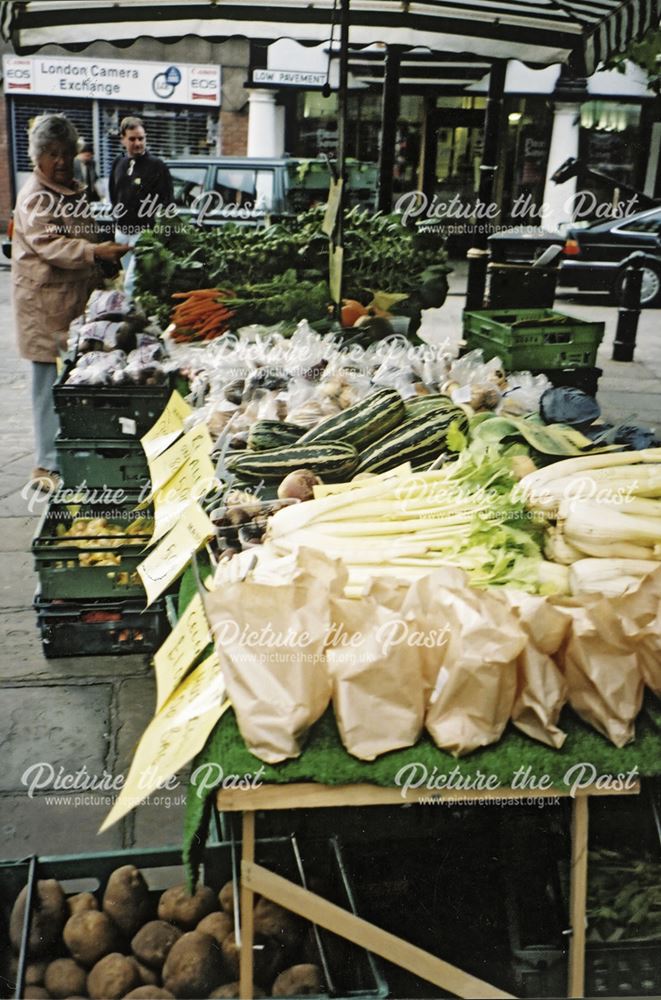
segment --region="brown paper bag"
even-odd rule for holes
[[[500,593],[471,590],[462,571],[441,570],[413,584],[402,609],[417,606],[424,623],[444,629],[447,639],[424,723],[437,746],[459,756],[497,741],[508,723],[516,695],[517,661],[527,639],[517,619]]]
[[[644,683],[661,699],[661,566],[660,569],[644,579],[636,590],[617,599],[617,610],[622,622],[623,630],[635,645],[639,656],[639,663]]]
[[[414,745],[422,732],[425,708],[425,694],[420,647],[407,641],[409,624],[399,613],[381,605],[371,596],[358,601],[342,598],[332,598],[333,618],[333,637],[325,652],[333,687],[333,706],[342,741],[348,752],[361,759],[370,760],[385,752]]]
[[[552,657],[560,648],[570,627],[570,619],[555,608],[544,598],[518,591],[503,590],[503,595],[516,614],[527,638],[525,645],[517,660],[517,691],[511,717],[514,725],[529,736],[559,750],[567,736],[557,725],[560,713],[567,700],[567,686],[565,678]]]
[[[260,580],[259,567],[242,582],[226,582],[205,597],[206,612],[241,733],[250,751],[268,764],[299,755],[307,732],[328,707],[331,691],[324,650],[331,624],[330,597],[332,593],[341,593],[346,581],[346,573],[339,564],[316,552],[300,550],[297,559],[289,563],[289,572],[276,576],[269,569]]]
[[[626,634],[616,608],[617,600],[609,600],[593,594],[571,599],[553,599],[553,603],[571,617],[572,623],[568,639],[558,655],[558,661],[567,681],[569,704],[580,716],[620,748],[628,743],[635,737],[634,721],[641,707],[644,688],[636,646]]]

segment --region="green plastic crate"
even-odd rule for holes
[[[46,600],[37,591],[33,603],[45,658],[62,658],[78,656],[132,655],[155,652],[167,636],[169,628],[164,599],[160,599],[145,610],[143,599]]]
[[[59,435],[55,441],[58,457],[58,467],[65,489],[75,489],[83,486],[96,487],[124,487],[140,489],[150,480],[146,457],[142,446],[138,441],[113,439],[95,440],[80,438],[66,438]]]
[[[583,321],[549,309],[499,309],[463,313],[464,339],[469,350],[482,349],[486,361],[498,355],[507,371],[594,367],[598,348],[604,335],[605,323]]]
[[[165,848],[139,851],[135,849],[106,853],[59,857],[46,857],[0,863],[0,926],[7,922],[12,904],[23,886],[35,883],[39,879],[58,879],[67,895],[85,891],[94,893],[100,901],[111,872],[124,865],[133,864],[142,872],[153,897],[154,911],[161,891],[186,880],[179,849]],[[357,912],[352,886],[347,873],[339,843],[335,838],[299,841],[294,837],[256,839],[256,861],[299,884],[321,883],[322,893],[351,912]],[[314,961],[322,969],[327,987],[319,997],[352,1000],[379,1000],[388,996],[389,990],[378,959],[350,941],[340,943],[336,936],[319,928],[308,933],[305,940],[305,961]],[[200,880],[216,891],[234,877],[238,877],[239,842],[223,842],[205,847]],[[20,982],[6,981],[6,989],[0,977],[0,996],[23,997]],[[155,793],[161,801],[177,799],[179,792]],[[2,955],[6,940],[0,942],[0,970],[8,965],[7,956]],[[28,960],[23,947],[21,962]]]
[[[104,517],[111,523],[125,527],[148,512],[135,511],[137,495],[120,502],[85,502],[75,507],[54,497],[49,503],[41,519],[32,542],[32,550],[43,599],[117,598],[138,597],[145,599],[145,592],[136,568],[145,558],[144,550],[150,539],[148,535],[137,534],[141,544],[116,545],[116,536],[96,536],[90,546],[80,547],[58,534],[58,525],[68,528],[74,517]],[[81,565],[81,556],[92,555],[120,557],[122,562],[112,565]]]

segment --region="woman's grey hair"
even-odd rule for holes
[[[78,153],[79,136],[75,126],[62,114],[47,114],[36,117],[29,130],[29,155],[33,163],[37,163],[38,160],[49,147],[56,146],[62,146],[74,156]]]

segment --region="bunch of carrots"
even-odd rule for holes
[[[171,335],[176,342],[210,341],[224,334],[229,328],[229,323],[235,313],[224,304],[224,300],[234,298],[234,292],[216,288],[210,288],[172,294],[172,298],[182,300],[174,307],[171,317],[174,328]]]

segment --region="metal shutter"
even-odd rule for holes
[[[217,153],[218,126],[218,109],[204,111],[182,106],[112,104],[108,102],[99,102],[100,116],[98,162],[102,176],[108,176],[113,159],[123,150],[119,140],[119,126],[122,119],[130,115],[136,115],[144,121],[150,151],[155,155],[168,159],[194,155],[213,155]]]
[[[93,102],[80,105],[64,99],[42,97],[44,98],[20,98],[11,100],[12,128],[14,139],[14,166],[16,172],[30,172],[33,166],[28,156],[28,130],[32,120],[39,114],[56,113],[64,114],[74,124],[82,138],[89,142],[93,142]]]

